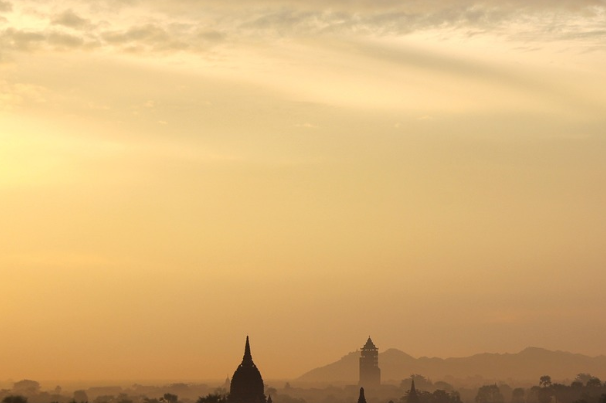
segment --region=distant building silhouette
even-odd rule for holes
[[[369,336],[368,340],[361,350],[361,355],[359,361],[359,385],[363,387],[376,387],[380,385],[381,381],[381,372],[378,363],[378,349],[374,344]]]
[[[361,386],[358,401],[358,403],[367,403],[365,397],[364,392],[364,388],[362,387]]]
[[[414,376],[412,378],[411,388],[408,394],[407,403],[419,403],[420,401],[418,394],[415,387]]]
[[[248,335],[246,340],[244,356],[242,362],[238,367],[234,373],[231,380],[229,400],[230,403],[266,403],[266,398],[264,394],[264,385],[262,377],[252,358]]]

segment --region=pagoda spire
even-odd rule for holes
[[[243,362],[247,362],[248,361],[252,362],[252,358],[249,340],[248,334],[246,338],[245,350],[243,358]]]
[[[411,387],[410,391],[408,395],[407,403],[419,403],[420,400],[415,387],[414,376],[412,376],[412,380]]]
[[[358,403],[367,403],[365,397],[364,388],[362,387],[361,386],[359,396]]]

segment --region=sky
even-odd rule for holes
[[[245,336],[250,335],[253,357],[265,378],[293,378],[360,348],[370,334],[380,350],[397,348],[415,356],[463,356],[483,352],[516,352],[530,346],[595,355],[605,354],[606,255],[606,0],[307,0],[0,0],[0,322],[2,329],[0,380],[221,379],[231,375],[242,358]]]

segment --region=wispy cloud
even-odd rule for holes
[[[83,18],[78,15],[72,10],[66,10],[52,18],[51,23],[55,25],[59,25],[75,29],[83,29],[87,28],[91,26],[91,22],[89,19]]]
[[[430,29],[455,30],[475,36],[493,33],[524,42],[543,41],[581,41],[596,45],[606,34],[603,28],[606,18],[606,0],[523,1],[519,0],[498,1],[494,0],[472,1],[468,0],[440,1],[373,1],[361,0],[353,2],[338,0],[298,2],[290,0],[256,0],[243,3],[234,1],[220,2],[213,0],[152,0],[144,2],[135,0],[106,0],[102,1],[61,2],[64,11],[57,12],[58,1],[35,9],[40,23],[26,27],[8,21],[8,27],[0,32],[0,40],[4,48],[22,51],[31,51],[42,47],[55,48],[85,48],[102,47],[121,51],[184,52],[205,52],[221,44],[231,44],[255,39],[266,41],[303,37],[321,37],[344,34],[362,36],[403,35]],[[5,0],[0,0],[0,12],[31,13],[32,0],[23,0],[17,8]]]

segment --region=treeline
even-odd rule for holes
[[[442,381],[434,382],[420,375],[414,375],[404,380],[398,385],[385,385],[367,390],[366,399],[368,403],[606,403],[606,385],[598,378],[582,372],[569,384],[553,382],[550,376],[542,376],[536,385],[524,388],[510,386],[504,383],[490,384],[473,388],[457,387]],[[65,393],[59,386],[49,391],[41,391],[37,381],[24,380],[15,383],[13,388],[0,390],[0,403],[228,403],[229,380],[218,387],[211,387],[201,384],[174,384],[163,386],[150,386],[134,385],[126,389],[119,387],[97,387]],[[287,383],[279,389],[266,385],[265,394],[272,397],[272,403],[356,403],[360,386],[352,385],[341,387],[307,388],[293,387]],[[416,390],[414,402],[410,401],[410,390],[413,378],[415,382]]]
[[[217,388],[211,388],[205,384],[190,384],[178,383],[161,386],[147,386],[135,384],[128,388],[117,386],[93,387],[83,390],[65,391],[59,386],[47,391],[41,390],[40,385],[37,381],[29,380],[22,380],[14,384],[12,389],[0,389],[0,403],[7,403],[195,403],[199,397],[215,391],[225,394],[225,389]]]
[[[570,385],[552,382],[551,377],[547,375],[540,377],[538,384],[528,389],[518,388],[511,390],[511,396],[509,402],[514,403],[606,403],[606,383],[604,383],[598,378],[586,373],[580,373]],[[500,386],[496,385],[485,385],[479,388],[475,399],[475,403],[508,403],[501,389],[506,389],[510,387],[506,385]]]

